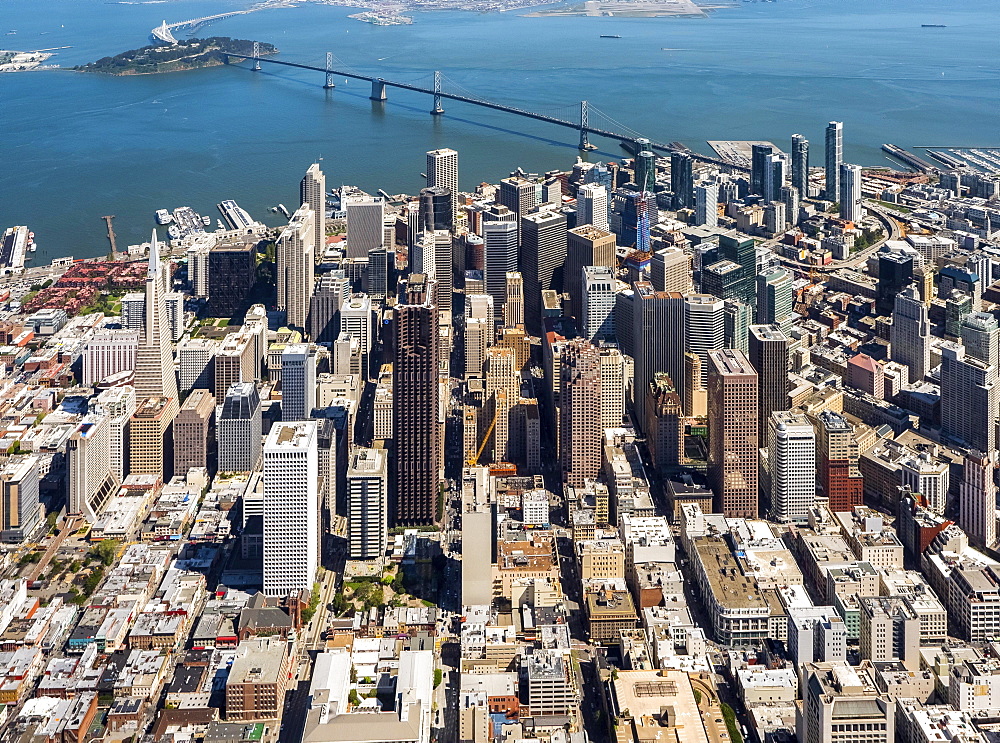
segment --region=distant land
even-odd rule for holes
[[[696,3],[692,0],[587,0],[581,4],[573,4],[544,9],[524,14],[528,17],[574,16],[613,17],[676,17],[699,18],[707,17],[709,11],[724,7],[733,7],[734,3],[722,1],[713,3],[703,2]]]
[[[229,53],[252,55],[254,41],[224,37],[211,37],[204,39],[193,39],[181,41],[174,45],[151,45],[121,53],[112,57],[105,57],[94,62],[72,68],[78,71],[117,75],[157,74],[182,71],[224,64],[224,54]],[[271,44],[260,42],[260,55],[270,55],[279,51]]]

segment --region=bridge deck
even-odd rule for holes
[[[579,123],[507,105],[467,96],[440,91],[416,85],[348,72],[335,70],[328,70],[324,67],[267,58],[259,58],[260,62],[274,64],[332,74],[338,76],[371,82],[378,82],[390,87],[427,94],[509,113],[575,130],[622,141],[632,141],[634,137],[621,133],[590,126],[581,127]],[[732,170],[746,170],[719,159],[699,154],[685,149],[684,151],[696,160]],[[676,145],[650,141],[650,147],[654,150],[670,154],[680,149]],[[228,57],[251,60],[255,57],[229,52]]]

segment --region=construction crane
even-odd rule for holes
[[[116,237],[113,229],[112,222],[116,215],[106,215],[102,217],[106,221],[108,235],[111,251],[111,256],[113,259],[117,251],[116,244]]]
[[[493,433],[499,417],[500,411],[500,406],[495,406],[496,408],[491,422],[484,435],[477,451],[468,458],[467,462],[467,466],[471,467],[476,466],[486,447]]]

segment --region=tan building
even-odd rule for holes
[[[563,286],[570,293],[572,314],[578,319],[582,318],[582,299],[583,293],[581,289],[583,266],[604,266],[612,269],[616,267],[616,238],[613,233],[592,225],[582,225],[567,232],[567,255],[565,264]]]
[[[280,718],[285,699],[285,693],[289,679],[291,661],[289,642],[278,637],[252,639],[240,643],[226,683],[226,719],[232,721],[274,720]]]
[[[577,542],[577,555],[581,580],[603,580],[625,579],[625,548],[619,539],[597,539]]]
[[[585,341],[568,342],[561,356],[560,371],[561,377],[559,443],[563,480],[571,486],[582,487],[587,479],[596,478],[601,468],[603,440],[601,366],[599,349]]]
[[[316,242],[317,217],[307,204],[302,204],[278,238],[276,246],[277,270],[277,297],[276,302],[278,309],[286,311],[288,325],[299,330],[305,330],[310,298],[313,290],[314,262],[314,254]]]
[[[615,643],[619,641],[623,630],[634,630],[640,625],[631,594],[627,590],[605,589],[585,593],[585,606],[588,631],[591,642],[602,643]]]
[[[683,413],[680,399],[667,373],[656,372],[650,382],[650,388],[645,397],[645,421],[643,428],[647,436],[648,446],[654,465],[660,469],[676,466],[682,461],[684,456]]]
[[[174,423],[174,460],[173,473],[183,475],[192,467],[205,468],[214,471],[214,455],[215,433],[214,429],[215,409],[215,398],[207,389],[194,389],[180,408]]]
[[[758,479],[759,457],[758,432],[758,381],[756,372],[743,352],[734,348],[708,351],[709,481],[715,495],[715,511],[734,517],[758,518]]]
[[[173,429],[172,424],[178,411],[176,398],[164,397],[150,397],[140,400],[136,410],[131,419],[129,434],[129,474],[156,474],[166,481],[171,473],[164,470],[173,465],[173,457],[165,461],[165,455],[172,447]]]
[[[680,743],[708,743],[709,738],[705,725],[717,716],[706,713],[706,720],[702,719],[689,675],[685,671],[664,669],[659,671],[645,670],[619,671],[611,683],[611,717],[617,721],[614,731],[614,739],[619,743],[648,743],[652,741],[668,741]]]
[[[560,572],[554,541],[551,535],[535,534],[530,541],[516,542],[506,542],[502,541],[497,544],[497,562],[494,568],[494,595],[510,598],[513,593],[513,585],[515,581],[532,578],[550,579],[558,583],[560,578]]]
[[[256,358],[254,338],[251,334],[242,332],[227,335],[217,353],[215,359],[214,397],[218,400],[223,400],[232,384],[244,382],[256,382],[260,374],[259,368],[260,359]]]

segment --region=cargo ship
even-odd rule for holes
[[[619,35],[615,34],[608,34],[606,35],[600,35],[600,38],[617,39],[623,38]]]

